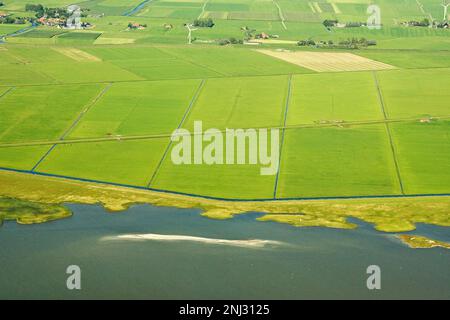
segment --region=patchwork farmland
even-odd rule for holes
[[[90,15],[86,18],[96,27],[88,31],[71,31],[41,26],[19,35],[9,36],[0,46],[0,168],[10,170],[213,198],[248,200],[363,197],[419,195],[442,195],[450,193],[450,103],[450,33],[443,29],[418,29],[403,27],[397,21],[426,17],[414,1],[376,1],[386,13],[385,26],[380,30],[357,28],[325,29],[322,20],[361,21],[365,19],[368,1],[290,1],[286,0],[182,1],[151,1],[137,11],[132,10],[143,1],[88,1]],[[261,176],[257,165],[200,165],[178,166],[172,163],[169,155],[173,147],[170,136],[177,127],[192,130],[195,121],[202,121],[205,128],[280,128],[282,133],[279,172],[273,176]],[[336,41],[353,37],[373,37],[379,44],[374,48],[357,49],[298,47],[296,41],[308,38]],[[258,32],[276,34],[278,41],[263,43],[257,46],[242,44],[219,46],[218,40],[230,37],[243,38],[242,26],[249,26]],[[196,39],[192,45],[186,45],[186,22],[204,18],[213,18],[216,26],[193,31]],[[21,14],[26,1],[6,1],[5,10]],[[126,30],[130,21],[148,25],[146,29],[136,31]],[[0,25],[0,33],[7,35],[18,30]],[[436,8],[423,1],[425,10],[433,15]]]

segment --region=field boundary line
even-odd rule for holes
[[[210,0],[206,0],[203,4],[201,13],[199,15],[197,18],[197,19],[201,19],[204,14],[206,10],[206,7]]]
[[[61,141],[65,139],[65,138],[72,130],[81,120],[86,113],[91,109],[93,105],[95,105],[98,100],[102,97],[111,86],[112,85],[111,83],[105,87],[93,100],[86,105],[85,106],[84,110],[82,110],[75,120],[71,125],[62,135],[59,139]],[[56,147],[59,144],[55,143],[51,147],[39,160],[34,166],[31,171],[35,173],[36,170],[40,165]]]
[[[171,136],[171,133],[165,133],[163,134],[140,135],[128,136],[98,137],[58,140],[39,140],[8,143],[0,143],[0,148],[18,147],[37,146],[57,144],[91,143],[96,142],[104,142],[120,140],[122,141],[145,140],[167,138]],[[424,118],[402,118],[400,119],[374,120],[355,121],[351,122],[337,123],[332,122],[323,124],[303,124],[269,127],[264,127],[240,128],[243,129],[284,129],[288,130],[307,129],[334,128],[344,126],[354,127],[359,126],[378,125],[386,123],[399,123],[418,122]],[[445,116],[432,117],[437,120],[450,120],[450,115]],[[223,133],[227,130],[226,129],[218,130]]]
[[[273,198],[275,199],[277,198],[278,186],[279,177],[281,169],[281,165],[283,148],[285,136],[286,126],[289,107],[291,97],[292,85],[292,78],[293,78],[292,74],[289,76],[287,94],[286,98],[284,115],[282,132],[280,148],[279,153],[279,158],[277,172],[276,174],[274,187]]]
[[[185,57],[175,54],[166,48],[159,48],[157,49],[171,56],[176,60],[180,60],[197,67],[203,68],[203,69],[211,71],[219,75],[219,77],[209,77],[207,78],[217,79],[226,78],[230,77],[230,76],[210,67],[191,60]],[[176,80],[180,81],[185,80],[198,80],[198,78],[194,79],[170,79],[172,80]]]
[[[74,177],[62,175],[19,169],[0,167],[0,171],[19,173],[45,177],[55,178],[68,180],[87,183],[94,183],[103,185],[133,189],[145,191],[150,191],[158,193],[183,196],[201,199],[228,202],[274,202],[297,201],[313,201],[336,200],[352,200],[375,199],[415,198],[438,197],[450,197],[450,193],[413,194],[409,194],[397,195],[393,194],[379,195],[367,195],[345,196],[334,196],[312,197],[301,197],[279,198],[275,199],[271,198],[247,199],[239,198],[226,198],[186,193],[182,192],[159,189],[120,183],[116,183],[98,180]]]
[[[185,112],[181,121],[176,129],[180,129],[189,115],[192,108],[195,104],[199,97],[206,81],[206,80],[203,79],[200,83],[195,92]],[[170,140],[163,154],[163,155],[154,171],[147,186],[149,188],[154,182],[162,164],[166,158],[169,151],[172,145],[173,140]]]
[[[14,86],[12,87],[11,87],[1,94],[0,95],[0,99],[4,97],[14,90],[16,87]]]
[[[31,24],[31,25],[15,31],[11,33],[2,35],[0,35],[0,38],[15,37],[24,33],[31,31],[37,27],[38,25],[34,23]]]
[[[424,5],[418,0],[416,0],[416,2],[421,12],[426,16],[428,15],[428,17],[432,20],[430,21],[434,21],[435,20],[432,15],[432,14],[426,11],[425,10]]]
[[[385,127],[388,137],[390,145],[394,163],[396,171],[398,181],[400,188],[401,193],[405,195],[403,182],[401,176],[395,144],[392,137],[390,127],[388,122],[385,122]],[[373,71],[373,75],[378,95],[380,106],[385,120],[388,120],[385,104],[383,96],[377,75],[376,71]]]
[[[274,0],[271,1],[275,4],[276,8],[277,6],[279,18],[284,29],[286,30],[288,29],[285,23],[285,21],[286,21],[280,5]]]
[[[81,121],[85,114],[87,114],[92,108],[106,93],[111,87],[113,83],[108,83],[94,98],[94,99],[87,103],[88,104],[84,106],[84,108],[79,114],[75,120],[71,125],[63,134],[59,140],[64,140],[72,131],[78,124]]]
[[[38,161],[33,167],[30,171],[34,173],[35,171],[39,166],[47,157],[52,151],[56,148],[57,144],[53,144],[50,148]]]
[[[53,81],[52,84],[59,84],[64,85],[64,83],[59,80],[51,75],[43,71],[38,70],[35,68],[33,63],[25,63],[24,66],[24,68],[26,68],[37,74],[38,74]]]

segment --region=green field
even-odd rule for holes
[[[58,145],[44,163],[38,167],[38,171],[80,178],[94,179],[102,181],[141,186],[145,186],[148,182],[158,163],[168,143],[168,139],[155,139],[150,140],[118,142],[114,141],[110,142],[81,144]]]
[[[288,117],[288,125],[294,125],[324,121],[349,121],[372,120],[379,120],[383,117],[379,103],[377,93],[375,89],[373,75],[370,73],[337,73],[333,74],[300,76],[295,77],[293,85],[294,89]]]
[[[65,131],[69,128],[77,116],[100,91],[102,86],[94,84],[95,85],[51,86],[39,86],[14,88],[2,97],[0,108],[2,116],[0,120],[0,142],[9,142],[28,141],[32,136],[32,140],[46,140],[57,139],[63,135]]]
[[[450,150],[448,147],[450,140],[449,134],[450,124],[449,120],[440,122],[423,124],[417,123],[396,124],[392,126],[392,131],[398,154],[401,175],[405,185],[405,191],[410,194],[422,193],[424,189],[429,193],[446,193],[448,190],[448,182],[450,179],[449,154]]]
[[[366,22],[368,0],[337,1],[275,0],[163,0],[147,2],[139,10],[131,11],[143,1],[96,0],[79,3],[90,10],[85,20],[94,26],[89,30],[69,30],[44,25],[6,39],[0,48],[0,167],[84,179],[226,199],[269,199],[431,194],[448,194],[450,190],[449,143],[450,121],[450,29],[402,26],[403,21],[442,17],[442,8],[431,0],[421,0],[423,11],[414,0],[376,0],[382,11],[383,26],[379,31],[363,27],[325,29],[323,19],[337,19],[341,22]],[[195,121],[202,121],[204,129],[281,128],[279,172],[275,175],[261,176],[259,165],[175,165],[170,156],[174,146],[169,137],[176,128],[192,130]],[[316,72],[292,61],[281,60],[261,53],[256,49],[266,49],[280,52],[310,51],[316,53],[347,53],[392,65],[395,69],[382,71]],[[376,39],[376,46],[358,49],[298,47],[296,41],[307,39],[338,42],[350,38]],[[272,37],[262,44],[251,43],[220,45],[222,39],[244,40],[244,27]],[[198,27],[193,32],[193,44],[187,45],[187,24],[199,18],[213,18],[215,25],[211,28]],[[25,15],[25,5],[30,1],[6,0],[1,10],[16,16]],[[28,26],[0,24],[0,34],[9,34]],[[68,1],[39,1],[49,7],[67,5]],[[128,30],[129,22],[148,25],[143,30]]]
[[[70,138],[97,137],[112,135],[145,135],[166,134],[178,126],[182,119],[189,104],[201,82],[197,80],[188,80],[186,81],[176,81],[146,82],[134,84],[126,83],[116,83],[109,90],[108,94],[96,105],[94,109],[85,116],[82,121],[71,134]],[[173,95],[167,96],[167,91],[172,91]]]
[[[387,112],[389,116],[394,118],[409,117],[419,117],[448,116],[450,110],[449,106],[450,92],[448,88],[450,84],[449,69],[440,69],[436,70],[420,70],[397,71],[389,73],[384,73],[380,74],[380,82],[387,107]]]
[[[287,130],[282,163],[278,196],[284,198],[334,196],[338,194],[344,196],[359,196],[375,194],[379,195],[394,194],[399,194],[400,191],[396,180],[395,169],[384,125],[372,125],[346,129],[325,128],[317,129],[299,129]]]
[[[205,128],[215,128],[219,129],[234,128],[255,128],[274,127],[282,125],[287,88],[288,76],[277,76],[275,77],[239,78],[223,79],[208,79],[197,101],[184,126],[187,129],[192,130],[194,121],[202,121]]]

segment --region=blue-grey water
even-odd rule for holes
[[[201,217],[198,210],[153,207],[148,205],[135,206],[123,213],[107,213],[101,206],[69,205],[74,213],[73,217],[45,224],[25,226],[8,221],[0,229],[0,298],[51,299],[105,298],[184,299],[282,299],[403,298],[450,299],[450,251],[442,248],[426,249],[410,249],[390,235],[374,231],[371,225],[359,222],[358,230],[340,230],[321,228],[296,228],[288,225],[256,221],[257,214],[242,215],[228,221],[217,221]],[[240,240],[256,239],[278,241],[281,245],[270,245],[264,248],[240,247],[227,244],[213,244],[191,241],[109,240],[121,235],[132,234],[182,235],[217,239]],[[445,241],[450,241],[450,229],[420,224],[414,233]],[[381,290],[369,291],[366,286],[366,267],[377,264],[381,269]],[[81,291],[66,289],[66,267],[77,264],[81,269]]]

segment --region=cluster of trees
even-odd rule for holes
[[[324,41],[323,40],[315,41],[311,39],[301,40],[297,43],[299,47],[300,46],[321,47],[340,49],[358,49],[362,47],[374,46],[378,43],[374,40],[368,40],[364,38],[351,38],[353,39],[342,40],[336,43],[332,40]]]
[[[26,4],[25,7],[25,11],[34,12],[44,11],[44,6],[40,4]]]
[[[241,27],[241,31],[242,31],[244,35],[244,39],[248,41],[249,40],[255,38],[256,29],[252,28],[248,26],[243,26],[245,27]]]
[[[425,18],[421,21],[412,21],[401,23],[404,25],[416,27],[429,27],[431,24],[430,20],[426,18]]]
[[[128,28],[131,29],[147,28],[148,25],[146,24],[141,24],[129,22],[128,24]]]
[[[367,26],[367,23],[365,22],[347,22],[342,24],[342,27],[348,28],[359,27]],[[323,25],[327,28],[329,29],[330,28],[335,27],[340,25],[338,20],[330,20],[328,19],[323,21]]]
[[[358,49],[362,47],[376,46],[377,44],[376,40],[368,40],[364,38],[353,38],[351,39],[343,40],[338,43],[338,46],[346,48],[354,49]]]
[[[1,18],[0,19],[0,24],[24,24],[30,21],[31,22],[32,22],[30,18],[21,17],[17,17],[8,16]]]
[[[403,22],[402,25],[409,27],[425,27],[444,28],[449,28],[449,22],[447,21],[440,22],[438,21],[430,21],[430,20],[426,18],[421,21],[411,21]]]
[[[450,23],[448,21],[444,21],[444,22],[437,23],[436,26],[438,28],[443,28],[447,29],[450,28]]]
[[[323,25],[328,28],[336,26],[338,24],[338,20],[331,20],[327,19],[323,21]]]
[[[31,12],[35,12],[36,14],[36,18],[48,17],[49,18],[56,18],[67,19],[70,15],[67,9],[65,8],[49,8],[45,7],[41,4],[26,4],[25,9],[26,11]],[[87,14],[85,13],[86,9],[82,9],[82,13],[81,16],[86,18]]]
[[[299,47],[300,46],[317,46],[317,44],[314,40],[310,39],[306,39],[308,40],[301,40],[297,43]],[[332,40],[330,40],[328,41],[332,43],[330,44],[333,44]]]
[[[215,25],[214,21],[210,18],[206,18],[204,19],[198,19],[194,20],[193,25],[193,26],[198,27],[206,27],[211,28]]]
[[[345,25],[346,28],[359,27],[367,26],[367,23],[363,22],[347,22]]]
[[[224,45],[235,44],[243,44],[243,40],[234,38],[235,37],[231,37],[227,39],[221,39],[218,41],[219,45],[224,46]]]
[[[0,7],[4,6],[4,3],[0,1]]]

